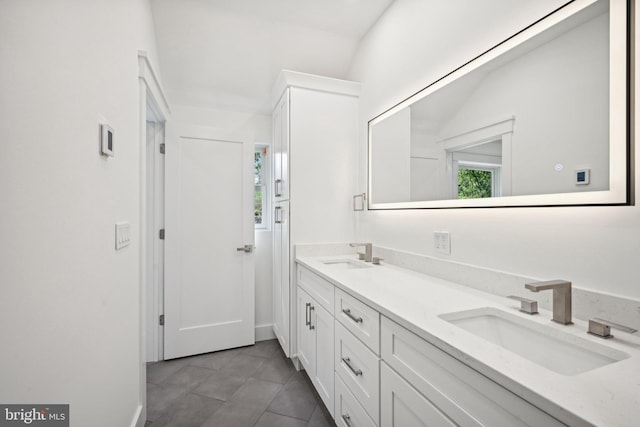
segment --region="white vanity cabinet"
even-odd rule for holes
[[[331,302],[333,298],[333,285],[321,279],[306,269],[298,267],[298,278],[303,271],[306,277],[316,279],[311,281],[298,281],[297,296],[297,353],[299,361],[303,366],[326,407],[333,416],[334,410],[334,320],[332,308],[322,304],[310,295],[321,294],[329,290]]]
[[[273,329],[287,357],[296,357],[296,303],[295,267],[293,246],[297,243],[317,243],[354,239],[352,198],[356,191],[356,174],[358,127],[358,96],[360,87],[358,83],[282,70],[273,90],[272,132],[273,198]],[[327,206],[331,209],[318,209]]]
[[[383,426],[442,425],[487,426],[534,426],[539,427],[565,425],[524,400],[386,317],[381,318],[381,332],[382,377],[381,386],[381,421]],[[419,423],[410,419],[411,415],[422,414],[418,417],[437,421]]]

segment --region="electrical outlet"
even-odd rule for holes
[[[446,231],[437,231],[433,233],[434,239],[434,248],[436,252],[441,253],[450,254],[450,233]]]

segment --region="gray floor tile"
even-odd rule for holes
[[[261,366],[265,360],[264,358],[242,354],[238,354],[219,368],[231,375],[242,376],[246,378],[252,376]]]
[[[262,407],[264,410],[283,387],[282,385],[272,382],[249,378],[229,400],[232,401],[242,401],[252,405]]]
[[[211,375],[196,388],[192,392],[223,401],[228,400],[246,381],[247,378],[229,374],[225,371],[214,371]]]
[[[253,426],[260,418],[269,403],[279,391],[282,386],[276,383],[249,378],[243,386],[217,411],[204,423],[202,427],[214,427],[231,426],[236,427]]]
[[[254,356],[267,358],[278,357],[282,354],[279,351],[280,347],[277,340],[267,340],[258,342],[251,346],[246,347],[242,350],[243,354]]]
[[[307,376],[301,372],[296,372],[291,361],[284,354],[276,339],[257,343],[256,345],[168,361],[148,364],[147,403],[148,421],[145,427],[237,427],[269,426],[288,427],[306,426],[311,427],[335,427],[335,424],[315,393]]]
[[[173,402],[168,411],[157,419],[153,421],[152,427],[199,427],[224,404],[224,402],[195,394],[186,394]]]
[[[172,360],[156,362],[147,364],[147,382],[158,384],[165,380],[165,379],[185,366],[189,364],[189,358],[181,358]]]
[[[321,404],[318,404],[307,424],[307,427],[335,427],[336,424],[333,421],[330,414],[325,410]]]
[[[305,420],[309,420],[317,404],[316,397],[311,388],[305,380],[302,373],[298,372],[292,376],[282,389],[269,405],[267,410],[278,414],[297,418]]]
[[[214,352],[195,356],[188,358],[188,363],[192,366],[197,366],[212,369],[220,369],[223,365],[227,363],[240,353],[242,349],[232,349],[229,350]]]
[[[264,411],[262,409],[249,405],[244,402],[227,402],[208,419],[203,423],[201,427],[253,427]]]
[[[256,378],[285,384],[295,372],[295,369],[292,362],[288,359],[280,357],[274,357],[265,361],[252,377]]]
[[[147,419],[152,422],[162,417],[165,412],[169,411],[172,405],[175,401],[188,393],[188,389],[184,386],[168,384],[162,384],[158,385],[154,384],[147,384]]]
[[[255,427],[306,427],[306,421],[298,419],[268,412],[264,412],[261,417],[255,425]]]
[[[186,366],[181,369],[170,376],[161,383],[164,384],[171,384],[184,386],[191,390],[198,386],[216,371],[210,369],[194,366]]]

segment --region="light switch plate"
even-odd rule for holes
[[[447,231],[436,231],[433,233],[434,239],[434,248],[436,252],[441,253],[450,254],[450,233]]]
[[[131,236],[131,224],[128,222],[122,222],[116,223],[115,244],[115,249],[118,250],[130,244]]]

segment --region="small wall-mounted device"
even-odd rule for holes
[[[590,169],[577,169],[576,172],[576,185],[588,185],[590,182]]]
[[[100,124],[100,140],[101,154],[107,156],[114,157],[114,131],[112,127],[107,124]]]

